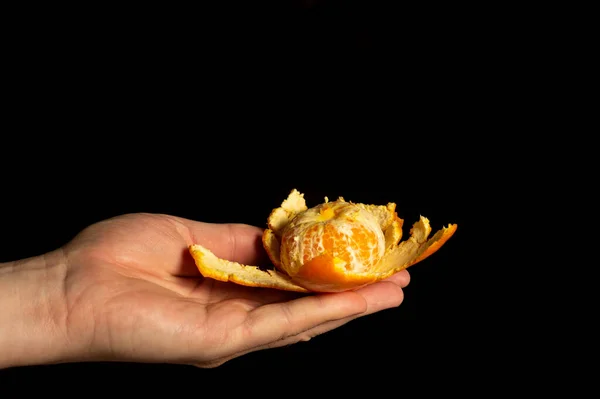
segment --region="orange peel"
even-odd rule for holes
[[[303,194],[294,188],[280,206],[274,209],[267,218],[267,226],[262,237],[262,245],[274,266],[273,270],[266,270],[257,266],[242,264],[217,257],[207,248],[199,244],[190,245],[189,250],[201,274],[206,277],[253,287],[261,287],[300,292],[338,292],[359,288],[384,279],[425,259],[440,249],[455,232],[457,224],[448,224],[429,237],[432,230],[428,219],[422,216],[414,223],[406,240],[401,241],[403,234],[402,229],[404,221],[398,217],[395,202],[384,205],[371,205],[349,202],[342,197],[332,203],[325,196],[325,202],[311,208],[307,207]]]

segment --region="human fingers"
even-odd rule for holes
[[[356,290],[354,292],[363,297],[367,305],[367,310],[360,316],[371,314],[382,310],[399,306],[402,302],[404,298],[404,294],[402,288],[398,283],[402,283],[404,281],[399,277],[396,278],[386,279]]]
[[[298,334],[288,336],[281,339],[269,342],[260,347],[254,348],[256,350],[279,347],[288,345],[303,341],[307,341],[319,335],[330,331],[340,327],[355,319],[362,317],[387,309],[396,307],[400,305],[404,299],[404,295],[400,284],[404,284],[407,279],[403,276],[399,276],[393,279],[389,279],[369,285],[353,292],[364,298],[364,303],[367,305],[365,310],[342,318],[327,321],[317,324],[306,330],[299,330]]]
[[[175,219],[183,228],[179,228],[187,246],[194,244],[200,244],[208,249],[220,258],[247,265],[260,266],[269,266],[270,262],[262,244],[262,237],[263,229],[251,225],[235,223],[209,223],[180,218]],[[178,274],[182,276],[197,276],[198,272],[191,256],[187,252],[185,256],[187,260],[185,266]]]
[[[307,341],[316,336],[332,330],[341,326],[357,318],[372,314],[387,309],[397,307],[403,302],[404,296],[401,286],[406,280],[404,277],[400,276],[394,279],[388,279],[370,285],[353,292],[363,297],[367,306],[365,311],[342,318],[325,322],[302,332],[296,336],[291,336],[285,339],[267,344],[266,347],[278,347],[301,341]]]
[[[410,276],[409,272],[406,269],[394,274],[383,281],[389,281],[394,283],[402,288],[405,288],[410,282]]]
[[[340,293],[322,294],[303,297],[287,302],[271,304],[259,307],[249,312],[245,323],[246,327],[238,337],[242,350],[258,347],[296,336],[315,327],[328,322],[344,319],[355,315],[364,313],[368,308],[366,301],[362,295],[350,291]]]
[[[368,308],[363,297],[351,291],[339,293],[321,294],[304,297],[287,302],[270,304],[259,307],[247,313],[246,319],[239,327],[228,334],[228,345],[231,351],[215,356],[209,356],[210,360],[199,363],[193,363],[196,367],[209,368],[218,366],[229,360],[258,350],[286,345],[308,339],[315,327],[338,321],[343,324],[343,320],[362,313]]]
[[[363,297],[367,306],[365,311],[351,315],[347,317],[323,323],[303,332],[301,336],[295,341],[305,341],[320,334],[330,331],[343,325],[354,319],[368,315],[387,309],[399,306],[403,302],[404,296],[402,288],[406,281],[406,276],[399,276],[385,280],[370,285],[355,291],[353,291]],[[281,342],[284,346],[288,342]]]
[[[406,276],[398,276],[368,286],[352,292],[333,294],[320,294],[300,300],[289,302],[287,306],[282,306],[277,310],[289,315],[290,324],[293,328],[275,330],[271,331],[278,334],[269,336],[263,332],[260,338],[264,343],[253,346],[246,346],[237,352],[213,361],[210,365],[205,364],[196,366],[205,367],[215,367],[232,359],[248,353],[266,349],[281,347],[312,339],[317,336],[340,327],[357,318],[400,305],[404,297],[400,284],[406,284]],[[331,306],[340,300],[345,301],[349,299],[355,304],[353,305],[364,310],[341,317],[317,320],[313,319],[309,321],[306,312],[313,311],[312,307],[321,301],[321,306]],[[268,319],[256,320],[254,327],[259,331],[264,330],[259,325]],[[304,303],[316,300],[310,307]],[[362,297],[363,301],[358,300],[351,295]],[[301,321],[291,322],[295,319],[300,319]],[[254,313],[259,314],[259,308]],[[273,310],[268,308],[269,313]]]

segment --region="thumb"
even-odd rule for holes
[[[186,242],[188,246],[192,244],[200,244],[214,253],[217,257],[231,261],[241,263],[247,265],[263,265],[270,262],[262,244],[262,237],[263,229],[258,227],[245,224],[233,223],[209,223],[179,218],[180,222],[184,225],[189,233]]]

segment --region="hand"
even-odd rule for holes
[[[50,320],[45,327],[61,338],[57,357],[49,362],[86,361],[122,361],[191,364],[201,367],[215,367],[229,360],[250,352],[304,341],[343,325],[356,318],[399,305],[403,299],[402,288],[410,282],[408,271],[400,272],[389,279],[351,292],[323,294],[304,294],[218,282],[200,275],[188,250],[189,244],[200,243],[220,257],[245,264],[269,265],[261,240],[262,228],[240,224],[215,224],[199,222],[168,215],[148,214],[129,214],[102,221],[88,227],[57,252],[64,266],[59,298],[53,301]]]

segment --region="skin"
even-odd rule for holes
[[[403,289],[411,279],[405,270],[388,279],[354,291],[329,294],[304,294],[218,282],[200,275],[187,249],[190,244],[197,243],[204,245],[220,257],[245,264],[270,265],[260,242],[263,229],[243,224],[212,224],[159,214],[128,214],[99,222],[88,227],[63,247],[39,256],[0,264],[0,368],[29,365],[92,361],[154,362],[193,365],[205,368],[215,367],[250,352],[297,343],[339,327],[354,319],[400,305],[403,300]]]

